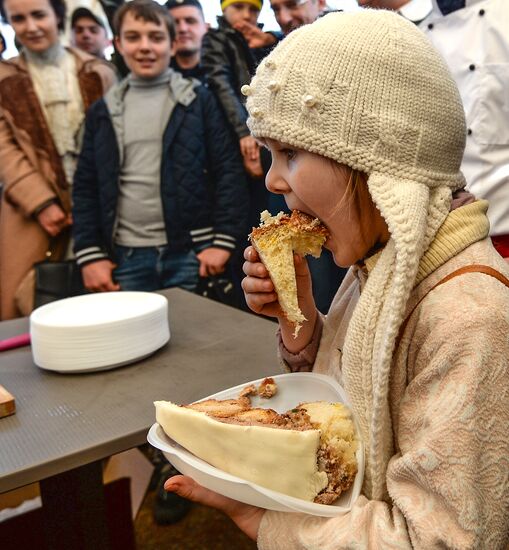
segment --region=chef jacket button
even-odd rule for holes
[[[467,134],[470,135],[472,134],[472,129],[468,128],[467,130]]]
[[[469,66],[469,70],[472,71],[474,71],[476,68],[474,64],[470,64]]]
[[[434,26],[433,23],[429,23],[428,25],[428,29],[431,30],[432,30]]]
[[[483,16],[485,15],[485,11],[484,9],[480,9],[479,14],[479,16]]]

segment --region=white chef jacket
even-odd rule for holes
[[[443,16],[440,11],[435,0],[433,0],[433,10],[420,26],[445,59],[457,83],[465,109],[468,132],[462,170],[466,178],[468,190],[479,198],[487,199],[490,203],[488,214],[491,226],[490,235],[509,235],[509,0],[467,0],[464,8]]]
[[[407,19],[417,24],[425,19],[430,13],[432,9],[432,4],[431,0],[408,0],[405,4],[398,9],[398,13]]]

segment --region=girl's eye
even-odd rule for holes
[[[295,150],[291,149],[283,149],[282,152],[289,161],[293,160],[297,154]]]

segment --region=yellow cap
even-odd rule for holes
[[[221,8],[223,12],[229,5],[236,3],[245,3],[250,4],[257,8],[258,10],[262,10],[262,6],[263,0],[222,0],[221,3]]]

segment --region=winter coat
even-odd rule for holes
[[[161,164],[161,196],[168,246],[171,251],[178,252],[193,249],[197,251],[212,246],[232,251],[238,242],[245,240],[247,228],[248,192],[240,155],[232,133],[214,96],[209,90],[195,81],[191,82],[174,72],[169,85],[177,102],[164,131]],[[113,118],[123,117],[123,97],[127,88],[127,81],[123,81],[104,98],[94,104],[87,114],[84,141],[75,175],[73,189],[74,248],[79,266],[108,257],[115,261],[114,244],[122,151],[119,147]]]
[[[239,139],[249,135],[249,131],[246,125],[247,112],[244,106],[244,99],[240,92],[242,85],[249,84],[258,64],[269,52],[271,48],[264,48],[250,49],[243,35],[232,27],[223,17],[218,17],[218,28],[209,30],[204,37],[202,47],[202,65],[207,77],[207,82],[218,98],[228,119]],[[280,33],[273,33],[277,41],[281,37]]]
[[[55,146],[23,55],[12,59],[0,61],[0,181],[4,185],[0,213],[0,319],[8,319],[21,315],[14,301],[15,293],[34,263],[44,259],[50,245],[49,236],[35,219],[34,215],[39,207],[54,199],[67,214],[71,211],[70,195],[61,160]],[[68,49],[75,56],[79,83],[85,109],[104,94],[115,80],[114,70],[105,62],[77,50]],[[51,245],[57,256],[65,249],[64,234]]]
[[[486,217],[487,201],[478,201],[451,212],[420,262],[416,284],[409,299],[403,325],[394,351],[387,400],[390,406],[392,431],[385,443],[393,451],[385,474],[388,493],[386,500],[369,499],[364,489],[348,513],[332,518],[325,518],[268,511],[261,522],[257,543],[260,550],[336,550],[346,548],[416,550],[460,549],[465,550],[506,550],[509,540],[509,479],[507,474],[509,407],[509,288],[494,277],[478,272],[461,274],[437,286],[446,277],[461,268],[478,264],[490,267],[509,279],[508,266],[496,252],[488,237],[489,224]],[[352,315],[376,261],[376,255],[349,271],[325,319],[317,353],[308,348],[293,356],[282,348],[281,354],[290,370],[308,370],[333,377],[347,390],[353,409],[362,406],[347,382],[342,353]]]

